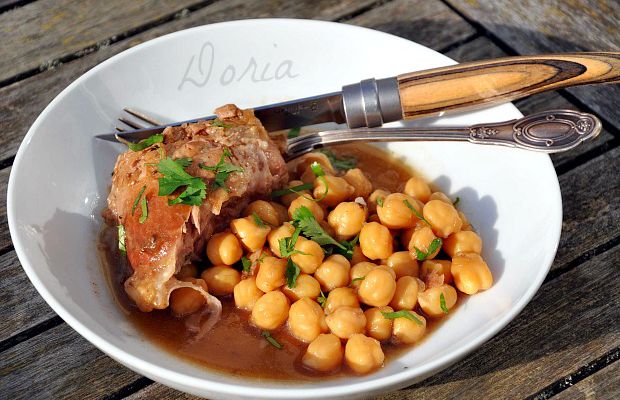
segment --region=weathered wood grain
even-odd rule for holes
[[[497,58],[506,56],[506,53],[497,46],[490,40],[484,37],[480,37],[463,44],[453,49],[445,54],[460,62],[472,61],[486,59]],[[548,92],[534,95],[518,101],[514,103],[524,115],[552,109],[573,109],[578,110],[578,107],[571,103],[556,92]],[[555,167],[561,167],[578,156],[598,147],[603,146],[615,137],[604,129],[596,139],[583,143],[575,149],[567,152],[552,154],[551,157]]]
[[[4,54],[0,61],[0,82],[5,81],[24,72],[35,69],[44,69],[54,65],[57,60],[93,46],[105,46],[106,42],[139,27],[173,15],[187,7],[201,3],[199,0],[140,0],[128,2],[120,0],[109,0],[104,2],[95,0],[42,0],[14,9],[0,15],[0,31],[4,39],[0,42],[0,54]]]
[[[618,399],[620,396],[620,362],[614,362],[614,363],[599,371],[567,389],[553,397],[557,400],[605,399]]]
[[[48,319],[52,318],[55,314],[38,293],[25,274],[14,251],[10,251],[0,257],[0,304],[3,304],[0,308],[0,342]]]
[[[441,50],[452,44],[463,40],[475,34],[475,30],[461,18],[442,3],[438,1],[418,0],[394,0],[347,21],[349,23],[383,31],[414,41],[437,50]],[[377,55],[380,56],[380,49],[373,49],[370,51],[377,51]]]
[[[613,0],[586,0],[578,1],[548,0],[543,2],[502,0],[497,1],[457,0],[446,0],[469,19],[475,21],[520,54],[546,53],[576,51],[617,51],[620,47],[620,29],[618,29],[618,19],[620,15],[620,2]],[[597,86],[568,89],[571,93],[617,127],[620,127],[620,115],[617,111],[620,106],[620,87],[616,85]]]
[[[117,363],[98,350],[67,325],[63,323],[33,338],[3,352],[0,358],[0,386],[3,398],[19,399],[44,398],[56,399],[65,398],[84,399],[101,398],[110,391],[128,384],[140,377],[135,373]]]
[[[45,107],[63,88],[92,67],[112,56],[135,45],[168,33],[205,24],[229,20],[232,14],[237,18],[257,18],[273,16],[335,20],[346,16],[372,4],[371,0],[358,1],[354,0],[325,0],[317,1],[307,0],[292,2],[282,0],[265,2],[261,0],[233,0],[218,3],[186,14],[182,18],[172,21],[106,47],[71,62],[57,66],[54,70],[50,70],[0,89],[0,161],[14,156],[21,141],[30,126]]]
[[[578,368],[589,360],[607,352],[620,344],[620,332],[614,328],[614,324],[620,317],[620,298],[614,295],[620,288],[620,283],[611,267],[620,261],[620,246],[593,259],[581,266],[542,286],[538,294],[519,316],[496,336],[471,355],[448,369],[412,387],[380,396],[381,400],[422,399],[503,399],[524,398]],[[148,398],[175,399],[182,394],[156,383],[134,394],[130,399]]]

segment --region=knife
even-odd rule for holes
[[[254,112],[268,131],[275,131],[327,122],[346,123],[351,128],[380,126],[384,123],[406,119],[440,115],[447,112],[469,110],[511,101],[537,93],[573,86],[598,83],[620,83],[620,52],[586,52],[510,57],[472,62],[404,74],[384,79],[367,79],[357,83],[343,86],[342,91],[254,108]],[[118,136],[129,141],[140,140],[161,132],[167,127],[211,119],[216,116],[209,116],[201,118],[127,132],[98,135],[100,139],[116,141]]]

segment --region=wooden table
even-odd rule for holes
[[[510,55],[568,51],[620,49],[620,3],[616,1],[588,1],[378,0],[241,0],[219,1],[177,0],[142,0],[129,2],[121,0],[0,0],[0,196],[0,399],[31,398],[177,398],[190,397],[142,377],[113,361],[76,333],[46,305],[25,276],[11,244],[6,221],[6,185],[15,153],[32,121],[64,87],[94,65],[136,44],[180,29],[232,19],[271,17],[314,18],[370,27],[407,38],[463,61]],[[603,121],[604,130],[599,138],[571,152],[552,157],[562,189],[564,219],[562,237],[554,264],[538,294],[514,321],[466,359],[427,380],[395,393],[384,394],[383,399],[426,398],[432,399],[451,398],[620,398],[620,295],[620,111],[620,86],[578,88],[535,96],[515,103],[524,114],[549,108],[572,108],[596,113]]]

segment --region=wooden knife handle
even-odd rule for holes
[[[471,109],[514,100],[540,92],[572,86],[599,83],[620,83],[620,52],[593,52],[591,53],[571,53],[544,55],[509,57],[485,61],[479,61],[400,75],[397,77],[404,118],[408,119],[434,115],[453,109]]]

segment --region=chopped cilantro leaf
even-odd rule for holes
[[[378,197],[377,200],[377,205],[381,207],[383,207],[384,202],[384,198],[382,197]]]
[[[249,273],[251,269],[251,262],[247,257],[243,256],[241,259],[242,267],[243,272]]]
[[[325,177],[325,173],[322,167],[319,163],[315,161],[310,166],[310,167],[313,172],[317,177],[323,184],[325,186],[325,190],[321,197],[313,201],[319,202],[323,200],[327,195],[329,190],[329,186],[327,181]]]
[[[148,217],[148,205],[147,201],[146,196],[143,196],[141,202],[141,215],[139,219],[139,223],[142,224],[145,222]]]
[[[295,254],[308,255],[305,253],[295,249],[295,246],[301,231],[300,227],[296,228],[291,237],[287,237],[279,239],[279,249],[281,258],[287,258]]]
[[[133,206],[132,204],[131,215],[133,216],[141,198],[146,188],[146,186],[143,186],[139,192],[139,193],[135,200],[134,201]]]
[[[303,235],[313,240],[322,246],[327,245],[332,245],[337,247],[342,250],[347,250],[346,247],[341,244],[329,235],[321,226],[307,207],[301,206],[294,211],[292,216],[294,225],[300,229]]]
[[[225,184],[226,181],[231,173],[236,172],[242,172],[245,170],[241,167],[225,161],[225,159],[233,156],[229,149],[225,148],[218,162],[215,166],[207,166],[203,164],[200,164],[199,167],[205,170],[213,171],[215,174],[215,178],[213,184],[213,188],[221,188],[225,190],[225,191],[229,191],[229,189]]]
[[[361,277],[355,278],[351,280],[351,283],[360,282],[358,281],[363,281],[365,278],[365,276]]]
[[[392,312],[381,312],[384,317],[384,318],[388,319],[405,318],[413,321],[417,323],[418,325],[423,326],[423,322],[412,313],[410,311],[404,310],[400,310],[402,311]]]
[[[333,167],[339,170],[347,170],[355,168],[357,164],[357,159],[354,157],[339,157],[335,155],[331,150],[323,149],[319,151],[326,155]]]
[[[429,250],[425,253],[419,249],[420,248],[414,247],[414,248],[416,252],[416,256],[417,260],[422,261],[433,255],[436,251],[437,249],[441,247],[443,243],[441,238],[436,238],[429,244],[428,249]]]
[[[147,138],[135,143],[130,142],[126,142],[130,150],[135,152],[143,150],[150,146],[154,144],[163,142],[163,134],[156,134]]]
[[[299,127],[297,127],[289,130],[287,136],[289,139],[297,137],[300,135],[301,128]]]
[[[444,314],[448,314],[449,312],[448,307],[447,309],[445,298],[443,293],[441,293],[440,296],[440,306]]]
[[[287,283],[288,288],[293,288],[296,286],[298,275],[299,277],[300,271],[300,267],[289,258],[287,262],[287,267],[285,271],[285,275]]]
[[[322,306],[320,307],[324,307],[324,305],[326,301],[327,298],[326,297],[322,291],[321,289],[320,291],[320,295],[316,298],[317,302]]]
[[[123,254],[126,254],[126,246],[125,242],[126,238],[124,225],[121,224],[117,226],[118,232],[118,247],[119,251]]]
[[[225,128],[230,128],[233,126],[228,124],[227,124],[220,120],[216,119],[215,119],[211,122],[211,126],[215,126]]]
[[[342,255],[346,257],[346,258],[350,260],[353,256],[354,247],[356,246],[359,240],[359,234],[358,234],[350,241],[345,241],[341,242],[341,244],[344,248],[345,249],[337,248],[336,251],[337,253]]]
[[[158,179],[159,185],[158,196],[167,196],[171,194],[181,187],[185,187],[184,191],[176,198],[167,200],[169,205],[179,204],[194,205],[200,205],[206,196],[206,186],[202,178],[194,177],[185,171],[183,165],[187,165],[184,158],[180,163],[168,157],[159,161],[157,165],[157,171],[164,176]]]
[[[418,219],[424,222],[428,225],[430,226],[430,224],[416,208],[406,199],[402,201],[404,202],[404,204],[411,210]]]
[[[283,345],[279,343],[276,339],[272,337],[269,331],[262,331],[261,334],[261,336],[265,338],[270,344],[278,349],[282,349],[283,347]]]
[[[263,228],[267,226],[266,225],[265,223],[256,212],[253,212],[252,215],[254,222],[259,228]]]
[[[457,207],[456,206],[460,203],[460,197],[457,196],[454,202],[453,201],[453,206]]]
[[[280,197],[289,194],[297,193],[303,190],[308,190],[313,189],[313,184],[311,183],[307,183],[299,185],[274,191],[271,193],[271,197],[274,198]]]

